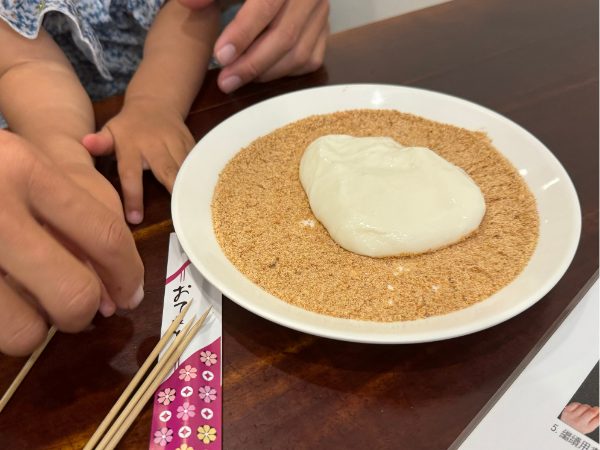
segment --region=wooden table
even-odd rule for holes
[[[583,227],[580,245],[569,271],[544,299],[522,314],[496,327],[468,336],[441,342],[413,345],[379,346],[338,342],[288,330],[249,313],[228,299],[223,299],[224,403],[224,449],[446,449],[513,371],[598,267],[598,3],[594,0],[564,1],[456,0],[449,3],[332,36],[324,69],[308,76],[246,87],[229,97],[216,89],[215,74],[210,74],[190,113],[189,124],[196,138],[241,109],[278,94],[319,85],[356,82],[388,83],[421,87],[463,97],[500,112],[528,129],[549,147],[567,169],[577,188],[583,212]],[[137,310],[108,319],[96,318],[91,329],[78,335],[57,334],[0,418],[0,449],[80,449],[158,340],[170,222],[169,195],[149,176],[145,180],[146,221],[133,230],[146,268],[146,299]],[[120,448],[147,449],[151,409],[148,405],[122,443]],[[22,364],[22,359],[0,357],[0,389],[5,389]],[[98,106],[100,122],[113,112],[118,99]],[[116,173],[113,162],[102,168],[114,180]]]

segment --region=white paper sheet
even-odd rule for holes
[[[534,449],[555,450],[598,450],[598,429],[585,435],[559,419],[564,407],[575,400],[598,407],[598,389],[597,366],[599,358],[599,289],[597,280],[531,361],[459,446],[453,447],[462,450],[529,450]]]

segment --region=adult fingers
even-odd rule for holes
[[[222,69],[218,78],[218,83],[221,90],[226,93],[232,92],[241,86],[259,77],[266,71],[273,66],[289,52],[294,48],[314,8],[314,2],[308,7],[305,2],[295,1],[288,1],[283,6],[277,17],[269,27],[248,49],[242,56],[230,65]]]
[[[101,294],[99,308],[98,310],[102,316],[107,317],[111,317],[116,311],[117,307],[110,297],[103,283],[99,280],[100,285],[101,289]],[[93,269],[90,263],[88,263],[92,268]]]
[[[306,74],[318,70],[323,64],[324,59],[327,46],[327,41],[329,34],[329,26],[327,26],[321,33],[319,36],[310,58],[306,61],[304,65],[299,66],[295,71],[289,73],[289,75],[296,76]]]
[[[110,298],[108,292],[99,278],[96,273],[93,264],[89,261],[85,261],[85,256],[82,252],[63,236],[54,231],[53,235],[64,248],[80,261],[84,261],[86,266],[90,269],[95,276],[101,289],[100,301],[98,311],[105,317],[110,317],[115,313],[117,308],[115,303]],[[22,297],[26,298],[26,296],[21,293]],[[18,292],[18,285],[17,288],[13,286]],[[51,232],[54,230],[48,230]]]
[[[218,77],[218,83],[221,90],[226,93],[230,93],[245,84],[259,77],[273,66],[289,52],[294,48],[314,9],[324,3],[320,0],[303,1],[287,1],[280,10],[277,16],[269,26],[251,45],[241,56],[232,63],[221,70]]]
[[[0,242],[0,264],[6,272],[37,299],[52,321],[59,329],[69,332],[79,331],[87,325],[98,309],[101,293],[100,285],[95,275],[68,251],[46,230],[30,216],[24,205],[9,201],[6,205],[13,215],[13,221],[3,221],[1,235],[11,237]]]
[[[316,7],[308,21],[307,26],[303,31],[294,48],[290,51],[274,65],[258,77],[258,81],[264,82],[269,81],[290,75],[300,75],[317,70],[322,64],[325,52],[328,33],[328,23],[329,7],[327,2],[321,2]]]
[[[130,231],[122,218],[115,212],[109,209],[67,178],[49,168],[45,168],[38,164],[40,173],[31,174],[29,186],[29,201],[36,215],[80,249],[85,256],[93,265],[98,275],[104,284],[110,297],[119,307],[135,308],[143,299],[143,266]]]
[[[125,214],[129,222],[133,224],[138,224],[142,222],[143,218],[143,182],[142,178],[143,172],[143,165],[140,153],[136,152],[121,151],[119,155],[118,164],[118,169],[123,195]]]
[[[246,50],[269,25],[275,18],[284,4],[286,0],[247,0],[238,12],[235,17],[226,27],[216,41],[214,49],[215,56],[221,65],[226,65],[230,64],[246,51]]]
[[[23,356],[30,353],[43,342],[47,334],[48,329],[46,324],[40,314],[38,314],[34,307],[30,305],[18,296],[5,281],[2,276],[0,279],[0,308],[10,313],[4,314],[0,314],[0,353],[3,353],[15,356]]]
[[[103,127],[99,132],[88,134],[82,138],[82,144],[92,156],[100,156],[114,153],[114,138],[108,127]]]

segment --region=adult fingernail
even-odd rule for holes
[[[226,44],[217,51],[215,55],[218,61],[222,65],[227,65],[234,61],[236,54],[236,47],[232,44]]]
[[[134,210],[133,211],[129,211],[127,214],[128,221],[133,224],[138,224],[142,222],[143,217],[141,212]]]
[[[135,309],[141,302],[144,297],[144,292],[143,285],[140,285],[129,303],[130,309]]]
[[[107,318],[112,316],[116,311],[116,306],[112,301],[107,298],[103,297],[101,300],[99,307],[99,311],[102,316]]]
[[[241,83],[241,78],[237,76],[234,75],[227,78],[223,80],[220,84],[222,91],[226,93],[230,93],[240,87]]]

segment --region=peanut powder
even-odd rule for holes
[[[249,279],[281,300],[311,311],[336,317],[385,322],[417,319],[444,314],[466,307],[487,298],[512,281],[525,267],[535,248],[538,235],[538,218],[535,199],[514,167],[493,147],[485,134],[390,110],[351,110],[324,115],[312,116],[285,126],[257,139],[237,154],[222,171],[215,189],[212,206],[213,224],[217,239],[227,257]],[[327,134],[346,134],[354,136],[390,136],[404,146],[428,147],[465,171],[479,186],[485,198],[487,210],[479,229],[465,240],[434,252],[412,256],[373,258],[352,253],[337,245],[312,213],[298,174],[300,160],[305,149],[314,139]]]

